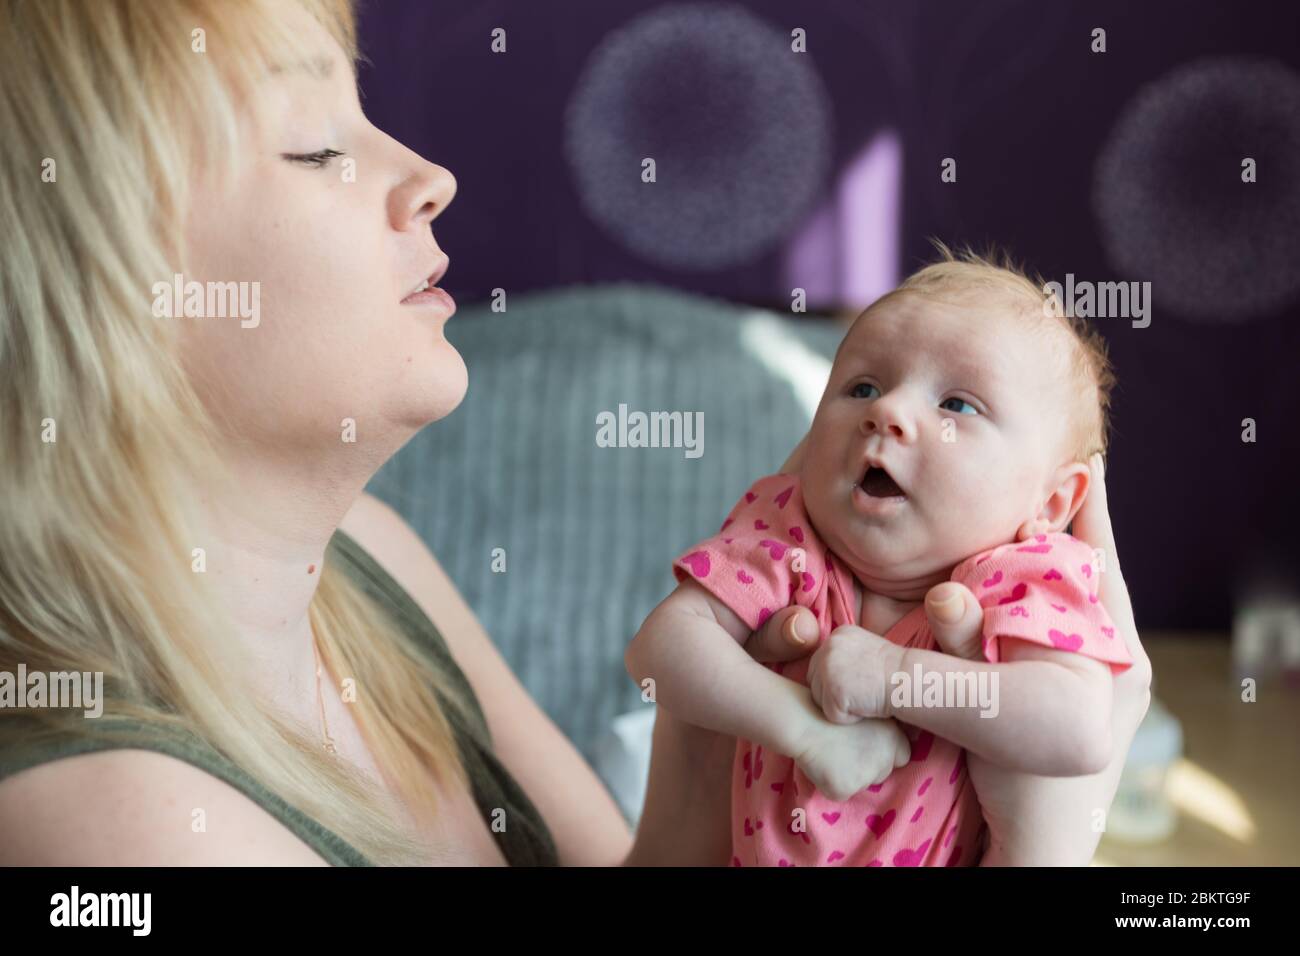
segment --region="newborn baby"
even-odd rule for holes
[[[1047,311],[1039,287],[1012,270],[971,256],[927,266],[862,313],[840,346],[797,473],[762,477],[736,503],[717,535],[689,548],[673,565],[679,586],[645,621],[627,653],[629,671],[662,705],[687,722],[738,737],[732,783],[732,865],[976,865],[987,847],[976,790],[997,774],[1075,775],[1100,771],[1109,758],[1111,674],[1132,662],[1098,598],[1098,572],[1089,547],[1063,532],[1087,495],[1091,452],[1104,450],[1109,368],[1097,338],[1079,323]],[[959,700],[951,678],[938,694],[901,649],[936,649],[922,603],[929,588],[950,579],[970,587],[985,610],[982,647],[939,649],[964,658],[949,669],[972,693]],[[759,665],[741,646],[770,615],[792,603],[810,608],[821,628],[817,654],[786,665]],[[993,699],[976,697],[977,677]]]

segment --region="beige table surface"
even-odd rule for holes
[[[1144,634],[1144,645],[1153,663],[1154,695],[1181,721],[1183,733],[1183,760],[1171,771],[1169,785],[1178,810],[1177,830],[1166,842],[1146,846],[1130,846],[1104,836],[1093,865],[1132,866],[1213,866],[1300,865],[1300,693],[1275,683],[1259,685],[1256,703],[1242,703],[1240,685],[1233,682],[1230,669],[1230,648],[1226,634]]]

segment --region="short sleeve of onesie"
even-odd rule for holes
[[[1132,665],[1131,655],[1098,597],[1099,575],[1090,546],[1066,533],[1039,534],[1025,541],[1005,544],[960,563],[954,571],[951,579],[967,586],[977,596],[984,611],[984,655],[992,663],[1002,659],[1001,641],[1010,637],[1046,647],[1079,653],[1109,664],[1115,673]]]
[[[812,531],[804,508],[798,480],[794,476],[779,474],[759,479],[734,506],[717,534],[690,547],[672,563],[677,581],[693,579],[740,617],[752,629],[756,629],[775,611],[794,603],[811,607],[822,586],[826,570],[826,553]]]

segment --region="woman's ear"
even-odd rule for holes
[[[1067,527],[1085,500],[1090,482],[1090,472],[1087,464],[1075,462],[1059,467],[1049,480],[1046,498],[1035,516],[1022,524],[1017,534],[1017,540],[1025,540],[1034,535],[1062,531]]]

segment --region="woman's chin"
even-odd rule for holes
[[[402,423],[418,428],[448,416],[463,402],[468,390],[468,370],[460,354],[444,341],[437,357],[426,362],[421,369],[417,361],[407,365],[403,380],[402,413],[398,418]]]

